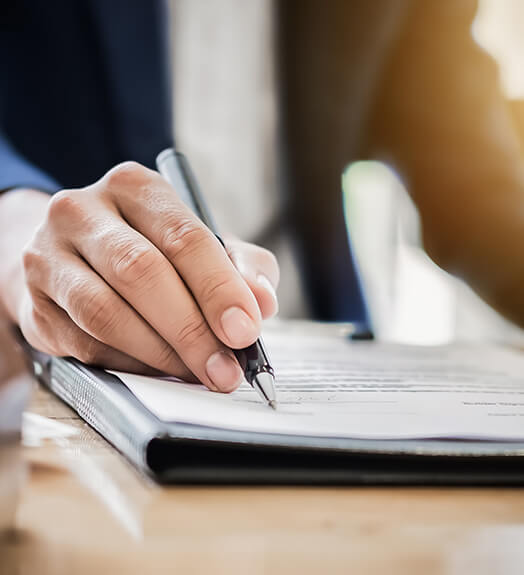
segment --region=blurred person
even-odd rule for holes
[[[172,144],[163,2],[92,0],[72,3],[25,0],[2,8],[0,122],[0,189],[11,190],[0,198],[0,297],[6,313],[36,348],[58,355],[70,355],[101,366],[142,372],[150,368],[201,381],[212,389],[231,391],[243,375],[227,348],[248,345],[258,336],[261,318],[276,312],[277,263],[269,252],[240,242],[230,242],[229,253],[236,269],[215,240],[178,201],[175,193],[152,169],[156,152]],[[405,179],[421,214],[426,248],[439,264],[467,280],[490,304],[523,325],[524,313],[520,299],[521,272],[516,251],[524,226],[520,214],[524,185],[518,141],[498,87],[496,66],[472,41],[470,28],[477,4],[472,0],[388,1],[288,0],[276,4],[287,193],[283,215],[294,235],[314,318],[365,321],[367,314],[346,234],[340,198],[340,175],[345,165],[355,159],[377,157],[389,159]]]
[[[276,4],[279,46],[281,109],[285,146],[288,199],[286,214],[295,234],[295,242],[315,315],[327,319],[366,317],[361,297],[349,297],[348,285],[358,284],[345,247],[345,227],[341,208],[340,175],[349,161],[378,159],[392,165],[403,180],[420,213],[423,241],[426,251],[441,267],[465,280],[486,302],[519,325],[524,327],[524,300],[521,294],[524,278],[520,249],[524,236],[524,168],[521,149],[517,106],[510,106],[500,91],[497,65],[473,40],[471,29],[477,9],[476,0],[403,0],[343,1],[287,0]]]

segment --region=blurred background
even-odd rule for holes
[[[260,234],[279,207],[282,183],[279,178],[279,133],[276,87],[274,2],[266,0],[172,0],[173,62],[175,73],[175,111],[178,146],[188,154],[213,206],[221,227],[245,239],[257,241]],[[506,321],[477,296],[462,282],[443,271],[428,258],[421,246],[417,212],[402,183],[393,170],[382,162],[354,162],[346,167],[342,180],[346,217],[365,286],[374,328],[379,336],[400,341],[426,344],[443,343],[456,339],[498,339],[524,341],[521,330]],[[497,61],[504,94],[513,101],[524,97],[524,68],[521,63],[524,52],[524,4],[519,0],[480,0],[472,29],[473,38]],[[277,253],[282,267],[282,282],[279,292],[282,317],[302,317],[307,314],[307,306],[301,292],[295,260],[285,237],[268,238],[263,242]]]

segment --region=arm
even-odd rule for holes
[[[519,140],[498,83],[497,68],[491,59],[473,42],[470,31],[476,8],[476,0],[437,0],[375,3],[334,0],[323,3],[290,1],[279,3],[280,41],[284,71],[282,79],[289,179],[291,217],[304,252],[304,271],[314,288],[316,300],[329,302],[320,311],[324,317],[332,314],[333,291],[345,283],[345,297],[356,287],[349,270],[340,268],[348,259],[344,245],[339,198],[340,174],[349,161],[375,157],[393,163],[404,179],[421,215],[424,244],[430,256],[442,267],[466,280],[488,303],[519,324],[524,326],[524,259],[521,254],[524,236],[524,171]]]
[[[403,2],[376,2],[337,0],[322,2],[315,0],[287,0],[277,4],[282,124],[284,133],[285,172],[288,196],[288,210],[303,273],[315,316],[319,319],[366,321],[366,311],[347,236],[343,213],[341,175],[346,165],[356,158],[368,105],[395,23],[397,10],[401,10]]]
[[[496,65],[473,41],[470,30],[476,7],[474,0],[444,0],[436,2],[413,2],[379,86],[370,128],[367,153],[388,159],[399,169],[420,212],[424,244],[431,257],[444,268],[467,281],[484,299],[507,317],[524,327],[524,260],[521,247],[524,243],[524,167],[518,135],[511,120],[511,114],[500,90]]]
[[[236,241],[231,244],[229,258],[214,235],[183,205],[172,188],[155,172],[138,163],[119,163],[130,158],[153,166],[155,154],[171,142],[170,103],[163,30],[166,21],[161,2],[127,2],[114,2],[81,2],[58,6],[51,2],[42,2],[33,10],[13,10],[13,19],[2,20],[2,40],[6,48],[0,67],[10,94],[1,93],[0,121],[20,150],[59,178],[59,187],[24,161],[3,138],[0,156],[0,189],[19,188],[0,197],[0,306],[19,326],[30,345],[53,355],[70,356],[108,368],[142,371],[153,369],[196,380],[221,391],[230,391],[240,383],[241,370],[230,349],[251,344],[258,336],[262,317],[276,312],[276,300],[270,289],[278,281],[278,268],[271,253]],[[50,198],[27,187],[55,191],[64,185],[74,189],[63,189]]]

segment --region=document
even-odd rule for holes
[[[264,337],[276,375],[278,406],[276,412],[264,404],[254,390],[246,383],[230,395],[211,392],[202,386],[167,378],[161,379],[114,372],[147,408],[162,420],[203,425],[222,429],[321,437],[384,439],[435,438],[524,441],[524,352],[496,345],[456,344],[447,346],[427,347],[368,342],[353,342],[338,336],[309,333],[269,331]]]

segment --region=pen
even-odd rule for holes
[[[160,153],[156,159],[157,169],[162,175],[175,189],[182,200],[204,223],[216,236],[225,249],[224,244],[219,235],[213,218],[200,192],[195,178],[185,156],[172,148],[168,148]],[[277,404],[274,383],[274,371],[269,362],[268,356],[261,337],[256,342],[244,349],[233,351],[243,370],[247,381],[270,407],[276,409]]]

